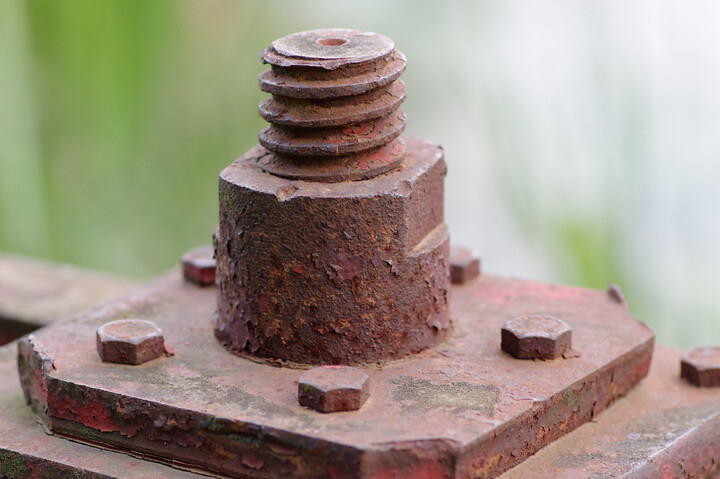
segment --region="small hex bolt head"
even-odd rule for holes
[[[501,330],[501,346],[504,351],[519,359],[540,359],[545,360],[557,358],[571,348],[571,329],[563,320],[549,316],[529,315],[515,318],[507,322]]]
[[[609,284],[607,292],[611,299],[616,302],[628,308],[628,303],[620,287],[620,286],[613,284]]]
[[[345,366],[322,366],[306,371],[300,378],[298,386],[298,400],[300,405],[325,413],[359,410],[369,397],[369,377],[361,369]]]
[[[185,280],[200,286],[215,285],[216,265],[216,261],[214,258],[214,248],[211,246],[202,246],[191,249],[182,256],[183,273]]]
[[[451,246],[450,251],[450,270],[451,282],[454,284],[462,284],[471,280],[480,275],[480,261],[479,257],[467,248],[455,246]]]
[[[681,377],[697,387],[720,387],[720,347],[699,347],[691,350],[685,354],[681,360]]]
[[[141,364],[165,354],[164,340],[161,329],[154,322],[138,319],[115,320],[107,323],[97,329],[97,347],[100,358],[104,362],[137,365]]]

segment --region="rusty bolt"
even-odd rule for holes
[[[555,359],[571,348],[571,329],[564,321],[550,316],[529,315],[515,318],[504,325],[501,332],[501,346],[504,351],[519,359]]]
[[[621,289],[618,285],[613,284],[609,284],[607,292],[611,299],[616,302],[623,306],[628,307],[627,301]]]
[[[97,347],[100,358],[104,362],[138,365],[156,358],[165,354],[164,340],[161,329],[154,322],[138,319],[127,319],[108,322],[97,330]]]
[[[355,365],[408,356],[441,343],[450,334],[449,295],[449,234],[443,216],[442,197],[446,165],[440,147],[403,135],[406,119],[400,107],[407,94],[400,77],[407,62],[388,37],[368,32],[332,29],[292,34],[272,42],[260,55],[271,67],[260,75],[260,87],[273,95],[260,103],[259,112],[270,124],[257,135],[260,143],[227,167],[219,177],[219,227],[216,234],[218,305],[215,335],[231,352],[310,365],[336,364]]]
[[[450,270],[451,282],[454,284],[463,284],[480,275],[480,261],[477,255],[467,248],[455,246],[451,246],[450,253]]]
[[[701,347],[690,350],[681,360],[681,377],[697,387],[716,387],[720,386],[720,347]]]
[[[211,246],[200,246],[190,250],[183,255],[182,260],[184,278],[188,281],[196,284],[200,286],[215,285],[216,263],[214,256],[214,248]]]
[[[307,371],[300,377],[298,388],[298,400],[300,405],[325,413],[359,410],[369,397],[369,378],[363,371],[356,368],[345,366],[321,366]]]

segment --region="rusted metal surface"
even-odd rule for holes
[[[718,390],[696,389],[669,372],[677,354],[662,350],[654,375],[618,407],[598,417],[614,400],[628,393],[648,373],[653,349],[653,333],[630,316],[621,289],[613,285],[605,292],[479,275],[479,259],[467,250],[450,249],[442,202],[445,164],[440,147],[403,136],[405,86],[399,79],[406,61],[386,36],[350,30],[322,30],[291,35],[275,41],[260,56],[272,68],[260,76],[260,87],[274,96],[260,104],[260,114],[272,124],[259,134],[259,144],[223,171],[220,180],[220,220],[213,249],[192,250],[183,257],[183,273],[175,272],[123,299],[47,327],[17,342],[18,377],[8,369],[10,350],[0,348],[0,473],[4,477],[115,477],[191,477],[195,476],[42,434],[42,427],[75,441],[107,447],[196,471],[247,478],[493,478],[514,467],[507,477],[709,477],[720,467]],[[692,350],[682,361],[682,377],[701,387],[720,384],[720,349]],[[17,380],[41,427],[11,409],[20,401]],[[452,310],[448,303],[451,276],[455,285]]]
[[[121,479],[168,479],[173,478],[186,479],[198,479],[206,477],[151,462],[123,453],[118,453],[69,441],[65,439],[47,434],[26,405],[20,386],[17,371],[17,345],[13,343],[0,347],[0,476],[4,479],[16,479],[35,478],[44,479],[69,478],[98,479],[116,478]],[[85,281],[81,277],[80,284]]]
[[[528,315],[512,319],[503,326],[501,332],[501,346],[504,351],[519,359],[535,359],[546,360],[555,359],[563,355],[571,348],[572,336],[572,331],[566,322],[554,317],[538,315]]]
[[[441,342],[449,333],[448,289],[448,230],[443,220],[442,189],[445,167],[440,148],[410,138],[403,168],[362,182],[324,184],[308,182],[291,182],[265,173],[252,163],[263,150],[258,146],[223,172],[220,183],[220,225],[217,237],[219,299],[218,337],[235,351],[301,363],[320,364],[355,364],[405,356]]]
[[[398,109],[405,96],[405,85],[398,79],[406,62],[388,37],[365,32],[335,29],[298,33],[275,41],[260,56],[273,68],[261,76],[261,87],[274,95],[260,105],[260,114],[273,124],[259,134],[260,144],[225,169],[220,176],[220,223],[216,238],[218,295],[217,338],[235,353],[300,364],[365,364],[404,357],[440,343],[450,332],[448,303],[449,279],[449,237],[443,214],[443,183],[446,167],[440,147],[402,136],[406,116]]]
[[[137,284],[129,279],[68,265],[59,264],[0,252],[0,346],[60,318],[78,314],[87,309],[124,293]]]
[[[260,103],[259,112],[264,119],[273,124],[270,128],[277,126],[300,128],[344,127],[348,125],[382,118],[396,111],[406,97],[406,87],[402,81],[398,80],[386,86],[372,90],[359,96],[343,97],[323,100],[311,99],[306,100],[286,97],[276,95]],[[272,145],[268,143],[266,147]]]
[[[256,163],[271,174],[291,179],[301,179],[320,182],[333,182],[368,179],[400,166],[405,152],[403,143],[399,136],[405,128],[405,115],[398,109],[406,96],[405,85],[397,79],[404,69],[405,58],[395,50],[391,40],[381,35],[361,31],[332,29],[298,33],[276,40],[260,55],[263,61],[271,64],[272,68],[260,76],[261,88],[272,93],[272,97],[260,103],[259,112],[271,125],[259,133],[260,144],[267,149],[266,157]]]
[[[610,284],[608,288],[608,295],[614,300],[623,305],[627,307],[628,305],[627,301],[620,287],[620,286],[614,284]]]
[[[450,251],[450,275],[452,284],[463,284],[477,277],[480,273],[480,260],[478,256],[469,249],[452,245]]]
[[[322,366],[305,371],[300,377],[298,387],[298,401],[300,405],[325,413],[333,412],[352,411],[360,409],[370,396],[370,389],[369,378],[366,373],[359,369],[347,366]]]
[[[97,350],[100,358],[103,362],[108,362],[122,364],[138,365],[159,357],[165,354],[164,340],[161,329],[154,323],[150,321],[137,319],[124,319],[109,322],[98,328],[96,335]]]
[[[699,347],[688,351],[683,357],[681,361],[681,377],[697,387],[720,387],[720,347]]]
[[[266,172],[279,177],[294,180],[304,180],[321,182],[331,182],[364,180],[387,172],[398,166],[405,156],[406,150],[405,141],[401,138],[397,138],[390,143],[377,149],[360,152],[352,155],[335,157],[332,161],[319,157],[300,158],[270,153],[266,150],[259,150],[259,154],[253,150],[244,156],[252,155],[251,160],[255,165]],[[291,190],[294,185],[287,185]]]
[[[393,53],[394,45],[393,41],[384,35],[368,32],[346,29],[324,29],[291,34],[274,41],[261,55],[263,61],[277,67],[315,67],[327,70],[337,70],[348,66],[376,64],[372,63],[386,58]]]
[[[191,249],[182,256],[182,260],[183,274],[185,279],[200,286],[206,286],[215,284],[216,270],[216,262],[214,256],[214,247],[209,246],[201,246]]]
[[[405,114],[399,109],[386,117],[350,125],[340,129],[292,129],[266,128],[258,134],[260,144],[269,150],[288,156],[297,155],[311,157],[340,156],[354,154],[386,145],[400,136],[405,126]]]
[[[720,477],[717,470],[720,465],[720,390],[697,388],[678,378],[679,351],[658,346],[649,376],[625,397],[592,421],[547,447],[517,467],[501,476],[502,479],[552,478],[565,479],[660,479]]]
[[[36,410],[56,432],[241,477],[493,477],[514,466],[534,452],[590,420],[648,373],[654,335],[604,292],[484,276],[453,290],[453,317],[457,326],[448,342],[402,361],[362,369],[371,378],[372,396],[360,410],[325,415],[298,405],[297,396],[301,370],[276,367],[231,355],[215,341],[209,321],[216,307],[213,288],[197,288],[186,283],[177,272],[134,296],[71,321],[50,326],[21,343],[20,367],[25,390]],[[501,350],[497,332],[510,318],[529,314],[549,314],[563,318],[573,329],[574,346],[583,356],[551,361],[518,361]],[[177,354],[134,367],[100,362],[94,350],[94,329],[107,321],[127,317],[144,317],[157,323]]]
[[[404,72],[406,65],[406,60],[403,54],[394,49],[387,60],[357,64],[344,64],[333,70],[318,70],[316,65],[306,67],[294,64],[298,59],[290,60],[277,56],[266,50],[262,56],[263,60],[270,63],[275,60],[293,68],[284,68],[280,65],[272,65],[271,69],[260,74],[260,88],[269,93],[290,97],[301,98],[330,98],[361,94],[376,88],[382,87],[394,81]],[[380,56],[378,60],[384,59]]]
[[[220,221],[213,250],[191,251],[183,257],[183,273],[175,272],[127,297],[24,337],[16,344],[20,387],[41,426],[72,440],[122,450],[184,468],[244,478],[493,478],[512,468],[516,477],[708,477],[718,469],[718,391],[696,389],[668,372],[666,351],[659,360],[661,374],[604,419],[599,414],[647,375],[653,351],[653,332],[631,317],[621,290],[612,284],[606,292],[479,275],[479,260],[468,251],[450,249],[442,208],[445,163],[440,147],[403,136],[405,87],[399,79],[406,61],[386,36],[350,30],[322,30],[291,35],[275,41],[260,56],[272,69],[260,75],[260,87],[274,96],[260,104],[260,114],[273,124],[258,135],[261,143],[220,173]],[[57,438],[30,446],[19,446],[0,430],[0,473],[13,466],[13,475],[47,477],[72,473],[101,478],[107,455],[57,461],[44,444],[66,451],[90,449]],[[717,385],[718,349],[692,350],[682,361],[682,377],[698,385]],[[139,461],[138,469],[154,478],[167,473]],[[454,287],[452,309],[448,304],[451,270]],[[0,427],[13,422],[0,408]],[[7,358],[0,348],[0,379]],[[196,288],[217,280],[218,288]]]

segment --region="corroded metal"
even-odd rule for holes
[[[506,352],[519,359],[537,359],[546,360],[558,358],[571,349],[572,331],[566,322],[555,317],[539,315],[527,315],[512,319],[503,326],[501,332],[501,348]]]
[[[609,296],[614,300],[623,305],[627,307],[628,305],[627,301],[619,285],[614,284],[610,284],[607,291]]]
[[[480,273],[480,258],[468,248],[456,246],[452,246],[450,250],[450,275],[452,284],[463,284],[477,277]]]
[[[334,412],[353,411],[361,408],[369,397],[370,393],[369,377],[366,373],[359,369],[347,366],[322,366],[305,371],[300,378],[298,384],[298,401],[300,405],[325,413]]]
[[[649,377],[627,395],[589,423],[555,442],[512,470],[502,475],[501,479],[553,478],[564,479],[608,478],[629,479],[720,478],[720,390],[697,388],[678,379],[677,366],[681,352],[665,347],[657,347]]]
[[[697,387],[720,387],[720,347],[699,347],[688,351],[683,357],[681,361],[681,377]]]
[[[216,272],[216,262],[214,256],[214,248],[211,246],[200,246],[187,251],[182,257],[182,261],[183,273],[186,280],[200,286],[206,286],[215,284]]]
[[[154,322],[138,319],[123,319],[109,322],[98,328],[96,335],[97,350],[101,360],[105,362],[134,365],[138,365],[159,357],[165,354],[164,340],[161,329]]]
[[[260,56],[273,67],[261,76],[261,88],[274,94],[260,105],[260,114],[272,124],[258,135],[261,143],[225,169],[220,175],[220,223],[216,237],[218,294],[217,337],[233,352],[280,361],[308,364],[362,364],[404,357],[440,343],[450,332],[448,303],[449,234],[443,218],[443,183],[446,167],[440,147],[402,136],[406,116],[398,109],[405,96],[405,85],[397,79],[406,66],[404,58],[386,36],[351,30],[322,30],[291,35],[275,41]]]
[[[387,37],[373,33],[342,29],[329,29],[293,34],[274,41],[261,55],[262,61],[271,65],[271,69],[260,74],[260,88],[264,91],[285,97],[322,99],[358,95],[387,85],[397,79],[405,69],[406,61],[402,53],[394,49],[394,43]]]
[[[217,288],[195,288],[182,279],[210,286],[209,249],[183,258],[183,275],[176,271],[125,298],[28,335],[16,344],[20,386],[41,427],[17,409],[18,383],[8,389],[8,348],[0,348],[0,476],[7,477],[78,475],[85,477],[168,477],[167,468],[147,463],[146,458],[203,473],[246,478],[493,478],[512,468],[507,477],[710,477],[720,468],[718,389],[698,389],[677,377],[677,354],[663,349],[650,381],[630,391],[648,373],[653,350],[653,332],[632,318],[620,289],[613,285],[605,292],[488,276],[479,277],[479,260],[467,251],[450,249],[442,209],[444,162],[440,148],[402,135],[406,118],[399,108],[406,91],[399,79],[406,61],[386,36],[348,30],[322,30],[291,35],[275,41],[260,56],[272,69],[260,75],[260,87],[274,95],[259,110],[272,125],[259,134],[259,144],[223,171],[220,180],[220,224],[216,233]],[[682,378],[702,387],[718,385],[718,348],[693,350],[682,359]],[[110,453],[59,438],[122,450],[143,459],[114,458]],[[449,265],[457,284],[449,310]],[[599,417],[612,402],[630,392],[630,397]],[[42,440],[41,426],[55,434]],[[316,363],[337,364],[301,371]],[[513,357],[553,361],[518,361]],[[100,356],[92,353],[95,338]],[[180,472],[170,477],[194,477]]]
[[[216,307],[214,288],[188,288],[179,271],[121,301],[63,324],[56,324],[21,342],[20,369],[25,391],[38,414],[54,432],[238,477],[413,477],[492,478],[548,444],[595,417],[615,399],[627,393],[648,371],[652,351],[653,333],[603,292],[484,275],[453,290],[453,316],[458,326],[445,344],[392,364],[362,368],[371,380],[371,399],[358,411],[325,415],[298,405],[297,392],[302,370],[274,366],[231,355],[215,340],[208,322]],[[481,332],[496,331],[512,317],[551,311],[573,325],[574,346],[583,355],[552,361],[518,361],[501,350],[498,336]],[[158,323],[176,355],[133,367],[102,363],[93,352],[95,335],[86,333],[108,321],[138,315]]]
[[[259,108],[260,115],[272,124],[258,134],[260,144],[269,151],[257,164],[265,171],[284,178],[328,182],[369,179],[397,167],[402,162],[405,152],[404,143],[400,135],[405,127],[405,116],[399,107],[406,97],[405,84],[397,79],[405,67],[404,56],[395,50],[391,40],[381,35],[353,30],[330,29],[298,33],[276,40],[260,55],[263,61],[271,64],[272,68],[260,76],[260,88],[272,93],[272,98],[262,101]]]
[[[17,367],[17,344],[13,343],[0,347],[0,477],[11,479],[38,478],[129,479],[199,479],[207,477],[148,461],[144,458],[130,456],[127,452],[116,452],[71,441],[47,433],[26,405],[21,393]],[[79,275],[77,285],[79,287],[85,284],[84,278]],[[59,304],[63,301],[56,297]]]

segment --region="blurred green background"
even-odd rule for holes
[[[217,172],[256,143],[256,134],[264,125],[257,113],[257,103],[266,96],[257,88],[257,76],[263,69],[257,54],[274,39],[295,31],[329,27],[358,28],[388,34],[408,57],[407,133],[444,145],[450,170],[447,180],[446,214],[455,242],[476,248],[489,272],[601,288],[612,282],[622,286],[636,315],[657,330],[660,342],[684,347],[720,341],[720,247],[718,163],[720,156],[720,57],[718,53],[720,7],[711,2],[675,3],[668,1],[523,2],[519,1],[392,1],[340,2],[322,1],[0,0],[0,249],[140,277],[149,277],[175,265],[184,250],[209,241],[217,221]]]

